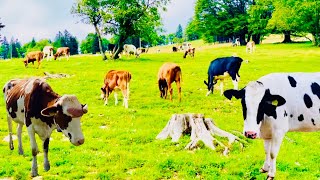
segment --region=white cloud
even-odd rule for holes
[[[75,0],[69,1],[71,0],[0,0],[0,14],[1,22],[6,26],[0,32],[2,36],[6,36],[8,40],[12,37],[19,39],[20,42],[25,43],[30,41],[33,37],[37,40],[44,39],[44,38],[53,40],[58,31],[63,31],[66,29],[73,35],[77,37],[81,41],[90,32],[94,32],[94,28],[92,26],[81,23],[78,18],[73,16],[70,12],[72,5]],[[164,26],[168,33],[175,32],[180,23],[184,28],[188,21],[193,15],[194,11],[193,9],[195,0],[172,0],[170,4],[167,7],[167,12],[161,12]]]

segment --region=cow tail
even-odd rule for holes
[[[129,83],[131,79],[131,75],[128,71],[127,76],[126,86],[127,92],[127,98],[129,101],[129,90],[130,92],[129,87]]]

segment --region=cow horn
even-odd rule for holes
[[[83,105],[82,106],[83,112],[85,115],[88,111],[88,107],[87,104]]]

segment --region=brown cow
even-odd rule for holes
[[[74,95],[65,95],[61,96],[53,91],[52,89],[44,80],[36,78],[32,78],[28,79],[16,79],[8,81],[3,88],[4,98],[6,105],[7,117],[9,133],[9,146],[12,151],[14,149],[12,137],[12,121],[17,122],[18,151],[22,156],[24,153],[22,146],[22,129],[25,124],[29,135],[32,155],[32,163],[31,174],[33,177],[38,175],[37,159],[38,149],[35,134],[39,136],[42,141],[43,152],[44,156],[44,168],[47,172],[50,168],[50,164],[48,158],[49,143],[51,134],[54,129],[58,129],[67,137],[68,137],[71,143],[78,146],[84,143],[84,137],[81,128],[80,120],[83,114],[87,113],[87,105],[82,105]]]
[[[27,53],[26,58],[23,62],[24,62],[26,68],[28,66],[28,62],[29,64],[31,61],[34,66],[34,61],[37,61],[38,62],[38,66],[37,68],[41,67],[40,66],[40,64],[44,56],[43,52],[39,51],[35,51]]]
[[[188,54],[192,57],[194,57],[195,52],[195,48],[191,48],[187,50],[186,50],[184,55],[183,58],[187,58],[186,57]]]
[[[61,47],[59,48],[58,48],[56,52],[53,56],[54,56],[54,60],[58,59],[56,58],[62,56],[63,55],[67,57],[67,60],[69,60],[70,54],[70,48],[68,47]]]
[[[102,92],[101,97],[102,98],[105,100],[105,105],[109,104],[108,103],[108,98],[112,91],[116,91],[114,93],[115,101],[115,105],[119,104],[118,103],[118,99],[117,90],[121,90],[123,95],[124,100],[123,101],[123,106],[124,104],[125,108],[128,108],[129,90],[129,84],[131,79],[131,75],[130,72],[126,71],[118,70],[110,70],[105,76],[104,80],[104,84],[102,88],[101,89]]]
[[[173,90],[171,86],[171,83],[175,81],[177,86],[179,98],[180,103],[181,101],[181,86],[180,82],[182,78],[182,74],[180,66],[174,63],[164,63],[159,70],[158,75],[158,84],[160,92],[160,97],[166,99],[168,90],[170,93],[170,99],[172,102],[172,96]]]

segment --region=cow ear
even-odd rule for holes
[[[51,117],[57,114],[58,109],[57,106],[52,106],[48,107],[44,109],[41,111],[41,115],[48,117]]]
[[[232,97],[235,97],[237,99],[242,99],[240,98],[244,97],[245,93],[245,89],[237,90],[229,89],[231,90],[228,90],[224,91],[224,96],[230,100],[231,100]]]

